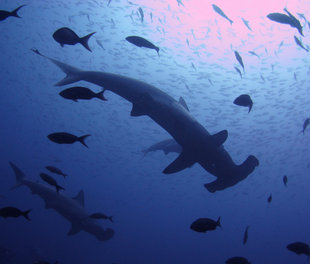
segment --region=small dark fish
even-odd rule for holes
[[[284,42],[283,39],[279,45],[279,49],[283,46]]]
[[[305,24],[307,21],[307,20],[304,14],[300,13],[297,13],[297,15],[302,19],[304,19]]]
[[[59,190],[65,190],[64,188],[58,185],[55,179],[48,175],[44,173],[40,173],[40,175],[41,179],[48,183],[49,184],[53,186],[55,186],[57,192],[58,194]]]
[[[97,39],[96,40],[97,43],[104,51],[105,49],[101,41]]]
[[[212,5],[212,6],[215,12],[217,13],[224,18],[229,21],[232,26],[233,21],[226,16],[226,15],[217,5],[213,4]]]
[[[105,214],[101,213],[95,213],[91,215],[90,214],[90,218],[99,219],[107,219],[111,221],[111,222],[115,222],[113,220],[113,216],[106,216]]]
[[[230,259],[226,260],[226,264],[251,264],[246,258],[242,257],[231,257],[233,258],[228,258]]]
[[[292,17],[285,14],[279,13],[271,13],[267,15],[267,19],[268,18],[273,21],[284,24],[287,24],[291,26],[292,27],[297,28],[297,29],[303,37],[302,28],[300,24],[300,23],[298,24],[299,21],[296,19],[298,21],[296,24],[296,22]]]
[[[59,95],[63,97],[64,98],[72,100],[76,102],[79,100],[89,100],[95,98],[97,98],[104,101],[107,101],[107,99],[103,96],[104,90],[98,93],[93,92],[93,91],[88,88],[82,87],[70,87],[72,88],[68,88],[60,92]]]
[[[208,79],[209,83],[213,86],[213,83],[211,79]]]
[[[291,26],[296,28],[302,36],[304,36],[302,31],[302,27],[300,21],[287,10],[287,8],[284,8],[284,10],[289,16],[292,20],[293,21],[293,25],[291,25]]]
[[[244,66],[242,58],[238,52],[236,51],[234,51],[235,56],[237,60],[242,67],[244,72],[245,72]]]
[[[68,174],[65,174],[59,169],[53,166],[45,166],[45,168],[51,172],[56,174],[61,175],[64,177],[68,176],[66,175]]]
[[[307,127],[310,123],[310,118],[306,118],[303,125],[303,130],[301,131],[304,135],[304,133]]]
[[[217,221],[211,220],[213,219],[205,218],[200,218],[193,222],[190,227],[193,230],[197,232],[205,232],[214,230],[218,227],[217,226],[221,227],[220,220],[220,216]]]
[[[129,36],[125,38],[127,39],[126,40],[131,43],[139,47],[143,47],[156,50],[159,56],[159,47],[155,46],[154,44],[147,40],[141,37],[137,36]]]
[[[258,54],[253,51],[249,51],[250,54],[259,58],[260,58]]]
[[[292,243],[288,245],[287,244],[287,249],[297,254],[298,255],[304,254],[308,256],[309,258],[310,256],[310,249],[308,245],[308,244],[301,242],[295,242],[293,243]]]
[[[185,7],[182,1],[181,0],[177,0],[178,6],[183,5],[181,6]]]
[[[297,75],[294,71],[294,78],[296,82],[297,80]]]
[[[302,45],[304,44],[300,41],[302,40],[299,40],[295,35],[294,37],[295,43],[303,49],[308,52],[310,51]]]
[[[272,195],[271,193],[267,200],[267,201],[269,204],[272,200]]]
[[[309,30],[310,28],[310,22],[307,22],[308,26]]]
[[[89,134],[79,137],[76,136],[69,133],[63,132],[56,132],[58,133],[53,133],[48,135],[48,138],[52,141],[59,144],[71,144],[77,142],[77,141],[84,145],[86,147],[88,147],[85,142],[84,143],[85,138],[90,136]]]
[[[243,241],[244,246],[247,242],[248,238],[248,230],[249,226],[247,226],[244,233],[243,240]]]
[[[288,180],[288,179],[286,175],[284,176],[283,177],[283,182],[286,188]]]
[[[109,6],[111,2],[111,0],[108,0],[107,6]]]
[[[53,37],[61,46],[62,47],[65,45],[74,45],[78,43],[82,44],[87,50],[91,51],[91,50],[88,45],[88,41],[91,36],[97,32],[93,32],[85,36],[80,38],[74,31],[66,27],[63,27],[54,32]]]
[[[139,7],[138,12],[139,10],[141,21],[142,24],[144,20],[144,15],[143,11],[141,7]]]
[[[251,31],[252,31],[251,27],[249,25],[249,21],[248,21],[243,18],[241,18],[246,27]]]
[[[263,81],[264,83],[265,81],[265,80],[263,76],[261,74],[260,76]]]
[[[13,207],[5,207],[0,209],[0,216],[4,218],[13,217],[18,218],[16,217],[22,216],[26,218],[26,219],[30,221],[30,219],[28,215],[29,213],[32,209],[27,210],[23,212],[17,208]]]
[[[192,68],[196,71],[197,71],[196,67],[195,67],[194,63],[191,63]]]
[[[245,94],[243,94],[239,96],[232,102],[235,104],[239,106],[249,107],[249,109],[248,114],[251,110],[253,105],[253,102],[249,95]]]
[[[240,68],[234,67],[235,69],[239,74],[241,79],[242,79],[242,74],[240,70],[238,69]]]
[[[19,10],[20,9],[25,6],[27,5],[22,5],[12,11],[11,12],[3,10],[0,10],[0,21],[2,21],[8,18],[9,17],[14,17],[21,18],[17,13]]]
[[[151,11],[150,16],[152,24],[153,22],[153,15]]]

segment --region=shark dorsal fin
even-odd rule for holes
[[[179,102],[189,113],[189,109],[183,97],[181,96],[180,95]]]
[[[84,206],[84,192],[83,190],[79,190],[81,191],[74,197],[72,199],[76,200],[83,208]]]
[[[81,228],[79,224],[74,223],[73,222],[70,230],[67,235],[70,236],[74,235],[81,231]]]

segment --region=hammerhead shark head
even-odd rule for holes
[[[225,163],[218,162],[219,148],[226,140],[228,136],[227,129],[216,134],[212,135],[195,119],[183,105],[161,90],[147,83],[128,77],[105,72],[88,71],[84,71],[43,55],[37,49],[32,50],[39,55],[48,59],[60,68],[67,76],[56,84],[56,86],[61,86],[73,83],[82,80],[98,85],[117,94],[132,103],[131,116],[138,116],[147,115],[170,134],[182,148],[182,152],[169,166],[164,169],[163,173],[168,174],[178,172],[193,165],[193,164],[198,163],[209,172],[213,170],[214,164],[225,167]],[[241,165],[239,170],[231,173],[239,173],[248,176],[258,164],[258,160],[253,156],[249,156],[245,162]]]
[[[52,208],[69,221],[70,221],[72,225],[70,230],[68,233],[69,236],[73,235],[83,230],[95,236],[98,240],[103,241],[108,240],[112,238],[114,234],[114,230],[110,228],[105,229],[100,226],[94,218],[89,217],[89,213],[84,209],[84,192],[81,190],[76,197],[72,198],[67,197],[60,193],[58,193],[53,189],[48,186],[32,181],[26,178],[23,172],[14,164],[11,161],[10,164],[15,174],[16,178],[16,187],[24,185],[30,189],[32,193],[40,196],[45,202],[45,208]]]

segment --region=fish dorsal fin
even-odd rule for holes
[[[84,192],[83,190],[79,190],[81,191],[74,197],[72,199],[77,201],[83,208],[84,206]]]
[[[184,169],[192,166],[196,161],[197,160],[193,160],[193,158],[185,152],[183,151],[169,166],[164,169],[163,173],[168,174],[178,172]]]
[[[179,102],[189,113],[189,109],[183,97],[181,96],[180,95]]]
[[[73,222],[70,230],[67,235],[70,236],[74,235],[81,231],[81,228],[79,224],[74,223]]]
[[[228,132],[227,130],[223,130],[211,136],[212,138],[212,145],[214,145],[214,147],[218,147],[222,145],[226,140],[228,136]]]

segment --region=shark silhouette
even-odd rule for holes
[[[17,166],[10,162],[10,164],[15,174],[16,178],[16,187],[24,185],[30,189],[32,193],[40,196],[45,202],[45,208],[52,208],[69,221],[70,221],[72,225],[70,230],[68,233],[69,236],[73,235],[83,230],[95,236],[98,240],[102,241],[111,239],[114,234],[114,230],[110,228],[103,229],[96,221],[95,219],[89,217],[89,213],[84,209],[84,192],[81,190],[76,197],[72,198],[67,197],[62,194],[58,193],[53,189],[45,185],[35,182],[31,181],[26,178],[24,174]]]
[[[39,55],[48,59],[60,68],[67,76],[56,84],[56,86],[61,86],[73,83],[82,80],[98,85],[117,94],[132,103],[131,116],[138,116],[147,115],[170,134],[182,148],[182,152],[169,166],[164,169],[163,173],[168,174],[178,172],[193,165],[193,164],[198,163],[209,172],[213,170],[214,163],[218,163],[218,166],[225,166],[225,163],[216,162],[219,147],[225,142],[228,136],[227,129],[216,134],[212,135],[192,116],[182,103],[177,101],[167,94],[159,89],[147,83],[131,78],[106,72],[84,71],[43,55],[37,49],[32,50]],[[251,154],[233,173],[239,173],[246,177],[251,173],[258,164],[258,160]]]

